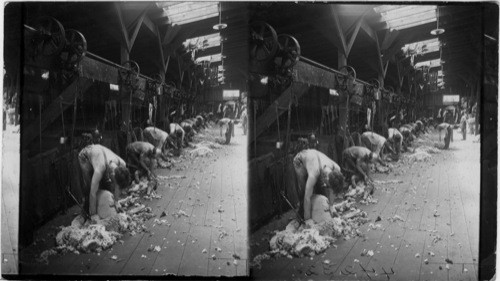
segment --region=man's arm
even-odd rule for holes
[[[304,199],[304,220],[307,220],[311,218],[311,198],[313,194],[314,187],[317,181],[317,175],[310,173],[309,172],[308,177],[306,184]]]
[[[91,187],[89,197],[89,214],[91,217],[96,214],[97,214],[97,208],[96,195],[99,188],[99,184],[102,178],[103,174],[103,173],[102,169],[95,169],[92,178],[91,183]]]
[[[145,164],[144,159],[146,158],[150,158],[148,157],[146,152],[142,152],[140,155],[139,160],[139,162],[142,168],[148,173],[148,177],[150,177],[152,173],[148,166]]]
[[[365,182],[368,178],[369,179],[367,175],[363,170],[361,167],[361,162],[362,162],[364,161],[360,158],[357,158],[356,163],[356,168],[358,171],[359,172],[363,175]],[[348,161],[353,161],[350,159],[348,159]]]

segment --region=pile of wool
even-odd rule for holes
[[[211,149],[221,149],[222,147],[223,146],[219,144],[211,141],[206,141],[206,140],[194,145],[196,146],[194,147],[198,148],[203,147],[207,147]]]
[[[440,150],[434,146],[430,146],[424,145],[426,146],[421,146],[416,148],[415,151],[415,153],[420,152],[425,152],[431,154],[435,154],[440,153]]]
[[[311,220],[304,225],[300,225],[296,220],[292,220],[287,226],[285,230],[277,232],[270,240],[270,245],[271,253],[286,256],[294,256],[298,257],[311,256],[324,252],[332,243],[336,241],[333,237],[320,235],[318,229],[312,228],[310,226],[315,223]]]
[[[157,162],[157,166],[161,168],[170,168],[172,165],[172,163],[165,161],[162,159],[158,159]]]
[[[416,149],[414,153],[410,154],[404,154],[403,157],[404,161],[407,162],[418,162],[430,160],[431,156],[428,152]]]
[[[98,224],[92,224],[80,228],[72,226],[63,227],[60,232],[56,236],[56,240],[57,246],[71,247],[81,252],[89,253],[90,252],[100,252],[111,247],[121,236],[120,233],[113,231],[107,231],[104,225]]]
[[[369,221],[366,212],[356,209],[345,213],[340,216],[331,218],[325,221],[315,225],[313,227],[318,230],[320,234],[333,237],[343,238],[347,240],[355,236],[359,236],[360,234],[359,227]]]
[[[148,180],[144,178],[140,180],[139,183],[137,183],[133,182],[131,187],[128,189],[128,193],[141,192],[147,190],[149,185],[150,185],[150,182],[146,181]]]
[[[290,257],[296,257],[313,256],[322,253],[334,243],[339,236],[348,239],[353,236],[361,234],[358,229],[360,225],[368,221],[366,213],[354,207],[354,199],[349,199],[340,203],[329,206],[327,197],[320,195],[314,195],[311,199],[312,209],[312,218],[301,224],[296,220],[293,220],[286,226],[285,230],[277,231],[270,241],[271,254]],[[332,213],[337,217],[332,217]]]
[[[213,150],[205,146],[200,146],[194,149],[189,152],[191,157],[196,157],[201,156],[199,157],[208,156],[212,154],[213,154]]]
[[[357,186],[354,187],[351,185],[348,190],[345,194],[344,197],[349,198],[353,198],[361,196],[365,194],[366,185],[363,183],[358,183]]]

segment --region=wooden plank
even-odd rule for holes
[[[3,203],[4,199],[3,197],[2,199],[2,215],[1,219],[2,233],[1,242],[2,248],[2,254],[12,254],[14,253],[13,248],[14,248],[12,244],[10,235],[8,231],[9,228],[7,220],[7,216],[5,216],[5,207]]]
[[[421,265],[424,259],[424,255],[422,253],[424,249],[424,245],[425,239],[427,233],[422,231],[414,230],[406,230],[400,247],[393,266],[395,272],[394,279],[397,280],[417,280],[420,274]],[[408,247],[402,245],[406,242],[404,241],[408,241]],[[419,253],[420,257],[416,257],[417,253]]]
[[[448,272],[446,268],[445,269],[446,263],[431,263],[427,264],[423,263],[421,269],[419,277],[419,280],[425,281],[438,280],[448,280]]]
[[[179,244],[184,243],[187,235],[181,231],[186,231],[190,228],[185,223],[185,217],[174,218],[172,214],[182,209],[183,204],[187,190],[186,183],[191,180],[188,177],[180,182],[182,187],[177,189],[172,199],[166,208],[167,218],[166,216],[167,221],[172,223],[171,227],[164,229],[163,226],[159,226],[155,229],[150,228],[152,233],[148,234],[145,234],[137,246],[132,255],[132,256],[120,273],[123,274],[144,274],[155,273],[158,268],[161,273],[163,269],[157,258],[165,256],[160,254],[167,249],[164,243],[173,243],[173,238],[178,238],[174,240],[177,241],[183,240]],[[148,251],[150,247],[160,246],[161,250],[159,253],[155,251]],[[149,221],[147,226],[151,226],[153,222]],[[174,237],[170,234],[173,233]]]
[[[425,200],[424,198],[423,212],[421,221],[419,225],[419,230],[435,230],[436,225],[436,221],[434,215],[434,210],[439,201],[438,200],[439,182],[438,180],[440,176],[440,169],[436,166],[434,158],[430,160],[434,162],[430,164],[434,168],[432,168],[427,179],[427,196]]]
[[[246,276],[244,277],[250,276],[249,273],[248,260],[244,259],[242,260],[238,260],[238,264],[236,266],[236,276]]]
[[[293,68],[293,81],[324,88],[329,89],[335,89],[337,85],[336,84],[336,74],[331,72],[314,66],[302,61],[298,61]]]
[[[218,258],[214,260],[213,259],[209,259],[208,264],[209,262],[208,269],[208,275],[211,276],[224,276],[231,277],[236,275],[236,267],[233,263],[233,259],[220,259]]]
[[[98,265],[94,269],[92,273],[99,275],[116,275],[120,273],[130,258],[134,250],[137,246],[145,234],[141,233],[133,236],[127,234],[123,237],[124,243],[122,244],[118,243],[113,246],[111,251],[105,253],[104,257]],[[112,256],[116,256],[118,260],[111,259]]]
[[[210,243],[210,238],[211,228],[203,226],[192,226],[189,232],[189,237],[187,240],[186,245],[182,259],[179,269],[178,274],[184,276],[206,276],[208,272],[208,261],[209,257],[210,257],[208,253],[201,253]]]
[[[220,227],[212,227],[209,253],[210,257],[214,255],[218,258],[228,259],[232,258],[235,251],[234,238],[233,230],[228,228]],[[228,235],[221,238],[221,237],[221,236],[224,233]],[[220,253],[218,250],[216,249],[220,249]]]
[[[43,131],[53,122],[60,116],[61,112],[68,108],[72,103],[73,105],[75,95],[86,92],[92,83],[90,80],[83,78],[78,78],[69,85],[69,86],[65,88],[59,96],[55,99],[52,102],[42,113],[40,125],[40,117],[37,117],[32,123],[28,125],[23,129],[22,138],[22,142],[23,146],[26,146],[37,137],[40,132],[40,126],[42,131]]]
[[[156,268],[161,274],[170,273],[177,275],[178,274],[184,251],[184,247],[187,243],[191,243],[186,234],[185,224],[179,223],[174,225],[173,224],[168,234],[165,238],[165,242],[162,246],[162,251],[158,255],[150,273],[152,274],[156,274],[155,272]]]
[[[284,113],[284,110],[279,110],[276,114],[276,105],[279,108],[288,108],[289,103],[293,100],[294,96],[298,99],[305,93],[308,87],[305,84],[292,82],[292,85],[283,92],[272,105],[268,107],[262,115],[258,117],[256,124],[256,128],[255,137],[260,136],[269,126],[275,122],[277,117]]]
[[[448,270],[449,280],[456,280],[473,281],[478,280],[478,278],[475,273],[476,272],[473,265],[471,264],[458,263],[454,263],[449,265],[450,269]],[[464,270],[466,269],[467,271]]]
[[[394,188],[394,194],[384,210],[380,214],[382,221],[380,222],[385,228],[382,236],[377,245],[379,247],[374,251],[374,255],[370,260],[368,264],[369,267],[378,268],[384,267],[387,271],[394,264],[398,251],[402,247],[406,247],[407,242],[403,242],[402,238],[405,232],[404,225],[405,227],[405,222],[396,221],[392,222],[388,221],[389,218],[393,218],[396,214],[406,221],[408,218],[408,213],[404,210],[405,206],[404,202],[410,195],[410,188],[413,183],[413,178],[410,178],[409,180],[397,185],[397,188]]]
[[[9,182],[7,185],[3,185],[2,192],[2,250],[3,253],[18,254],[18,206],[13,206],[16,202],[16,200],[19,205],[19,197],[15,198]],[[8,247],[3,248],[4,244],[4,239],[3,235],[8,243]]]
[[[9,274],[15,275],[19,274],[19,272],[17,266],[17,260],[18,262],[17,254],[7,253],[2,253],[1,271],[2,275]]]

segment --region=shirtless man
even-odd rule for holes
[[[126,148],[127,157],[127,161],[130,167],[133,172],[136,183],[139,183],[139,178],[141,174],[145,174],[150,181],[153,177],[157,177],[152,173],[153,160],[158,158],[161,154],[161,150],[159,148],[155,148],[152,144],[147,142],[138,141],[129,144]]]
[[[169,127],[170,131],[170,135],[169,136],[173,138],[176,145],[176,147],[175,147],[179,155],[182,150],[183,145],[186,144],[187,146],[187,141],[185,144],[185,133],[181,126],[179,124],[175,123],[170,123]]]
[[[196,118],[196,126],[199,130],[201,128],[205,129],[206,127],[204,118],[200,115],[197,115]]]
[[[125,161],[109,149],[98,144],[89,145],[82,149],[78,155],[79,163],[83,179],[82,192],[85,196],[84,209],[91,217],[97,214],[97,191],[100,189],[108,190],[114,194],[115,206],[119,210],[121,207],[118,202],[121,191],[129,187],[131,182],[129,170],[127,169]]]
[[[399,159],[399,157],[401,153],[401,149],[403,145],[403,135],[395,128],[389,128],[388,131],[388,137],[387,141],[393,146],[397,156]]]
[[[406,152],[407,149],[411,144],[415,137],[412,133],[410,128],[406,126],[402,126],[399,128],[399,132],[403,135],[403,145]]]
[[[342,154],[343,163],[343,167],[346,172],[352,174],[351,178],[351,182],[352,186],[356,186],[356,182],[362,179],[367,186],[372,180],[369,176],[369,164],[381,161],[380,157],[375,153],[369,150],[368,148],[359,146],[353,146],[344,150]],[[372,187],[370,193],[373,194],[373,185],[370,184]]]
[[[299,193],[301,197],[299,213],[302,215],[304,220],[311,219],[311,210],[312,212],[311,199],[313,193],[324,193],[329,199],[329,203],[332,204],[336,194],[340,193],[344,188],[344,179],[340,169],[339,165],[322,153],[313,149],[306,149],[298,153],[294,158],[293,163],[298,182]]]
[[[383,149],[386,148],[392,153],[396,153],[387,144],[387,139],[384,137],[380,135],[370,131],[366,131],[368,132],[364,132],[361,136],[361,143],[367,148],[379,156],[379,161],[382,165],[386,166],[386,165],[383,161]]]
[[[417,137],[421,134],[419,133],[425,133],[425,128],[423,122],[420,120],[418,120],[415,122],[416,126],[416,135]]]
[[[154,127],[148,127],[144,129],[143,134],[144,136],[144,140],[148,142],[161,151],[163,159],[164,158],[166,158],[167,144],[169,144],[173,145],[172,139],[170,138],[168,133],[158,128]]]
[[[439,139],[441,142],[441,131],[445,131],[444,145],[444,149],[445,149],[449,148],[450,140],[453,141],[453,128],[450,124],[446,123],[442,123],[438,125],[437,128],[439,132]]]
[[[193,124],[189,121],[187,120],[183,120],[179,125],[181,126],[185,133],[185,135],[186,145],[190,140],[191,142],[193,138],[196,133],[195,129],[193,128]]]

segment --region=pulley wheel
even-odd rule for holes
[[[259,62],[265,62],[269,61],[274,58],[279,46],[277,35],[274,29],[268,24],[264,22],[255,22],[250,25],[250,59]]]
[[[278,65],[281,69],[286,69],[294,66],[299,59],[301,53],[301,49],[299,44],[297,40],[293,36],[286,34],[281,34],[278,36],[278,40],[280,47],[280,54],[276,61]]]
[[[66,45],[62,52],[60,53],[60,57],[65,65],[72,65],[76,64],[81,61],[81,60],[85,55],[87,51],[87,43],[85,37],[78,31],[73,29],[69,29],[65,31],[66,37]]]
[[[130,60],[123,63],[123,66],[129,70],[129,72],[135,76],[135,78],[138,78],[140,72],[140,68],[138,64],[134,61]]]
[[[352,78],[353,78],[354,81],[356,78],[356,71],[350,66],[346,65],[346,66],[341,67],[339,71],[347,77]]]
[[[376,89],[380,88],[380,83],[378,79],[373,78],[369,80],[368,83],[370,84]]]
[[[42,17],[37,20],[33,26],[36,31],[33,40],[34,45],[36,54],[40,54],[44,56],[51,56],[59,54],[65,46],[66,42],[65,36],[65,32],[64,28],[60,22],[55,19],[51,17]]]
[[[160,74],[156,74],[152,76],[152,79],[155,80],[156,83],[158,84],[162,84],[163,82],[162,76]]]

